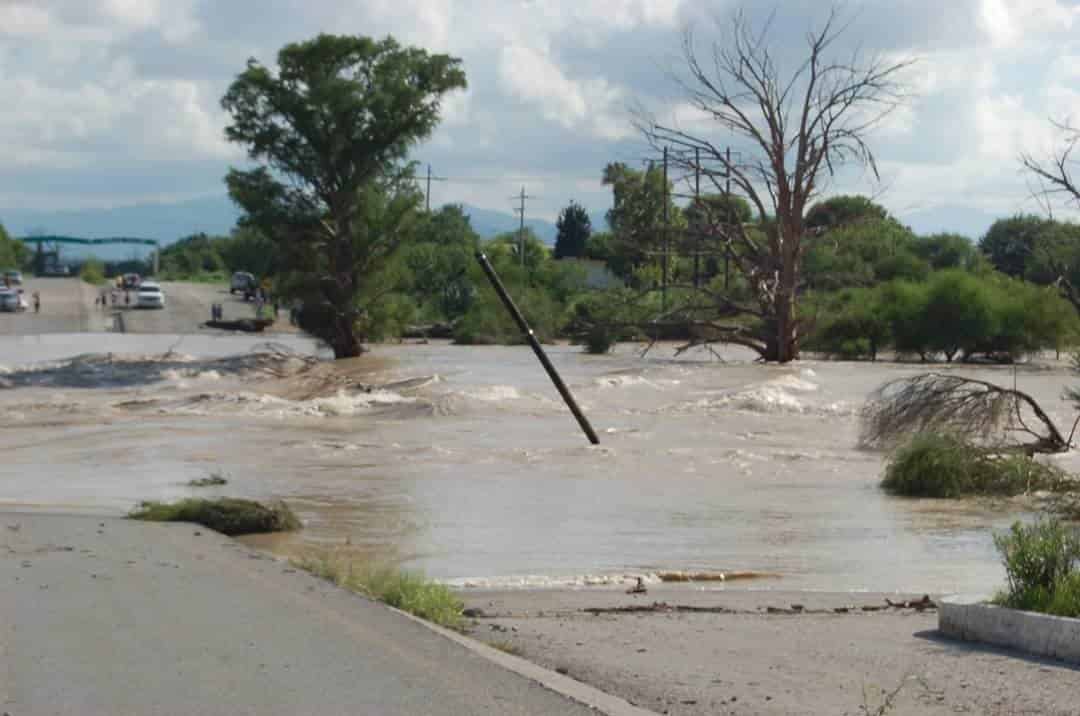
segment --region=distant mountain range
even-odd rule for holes
[[[230,233],[241,213],[228,198],[222,195],[172,203],[144,204],[114,208],[46,211],[14,209],[0,210],[0,220],[11,235],[53,234],[95,238],[121,236],[156,239],[166,244],[199,232],[220,235]],[[920,234],[948,231],[979,239],[998,217],[985,211],[966,207],[945,206],[898,215],[899,219]],[[490,238],[500,233],[517,231],[520,221],[514,214],[465,205],[465,211],[470,217],[473,227],[482,238]],[[557,232],[555,223],[536,218],[524,222],[541,240],[553,245]],[[606,229],[603,212],[593,212],[591,216],[594,231]],[[120,247],[118,257],[130,256],[131,249]]]

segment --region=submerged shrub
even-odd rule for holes
[[[146,521],[169,522],[189,522],[199,524],[229,536],[297,530],[301,527],[300,521],[284,502],[277,502],[267,506],[255,501],[235,498],[204,499],[191,498],[172,503],[150,501],[141,503],[128,514],[129,518]]]
[[[995,601],[1003,606],[1032,611],[1049,612],[1064,616],[1080,616],[1080,537],[1075,530],[1056,520],[1044,520],[1026,526],[1015,522],[1008,533],[996,535],[994,541],[1007,573],[1007,590],[996,597]]]
[[[586,334],[585,339],[585,349],[587,353],[596,355],[605,354],[609,352],[616,342],[615,332],[611,329],[602,325],[593,326]]]
[[[301,559],[297,562],[298,566],[320,577],[375,600],[448,628],[460,628],[464,604],[448,587],[425,578],[422,574],[400,570],[392,565],[356,561],[324,554]]]
[[[881,486],[888,492],[899,495],[918,497],[951,498],[969,495],[990,495],[1011,496],[1039,490],[1062,491],[1075,485],[1059,467],[1040,463],[1020,453],[995,455],[956,436],[948,434],[918,433],[892,454]]]

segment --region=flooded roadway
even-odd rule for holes
[[[896,499],[880,492],[881,455],[856,449],[857,412],[867,394],[885,380],[922,371],[920,366],[806,361],[792,367],[762,366],[734,350],[721,362],[706,353],[677,359],[660,347],[643,360],[626,345],[614,356],[587,357],[576,347],[552,347],[551,356],[601,436],[601,445],[590,447],[527,347],[379,346],[365,359],[316,366],[288,353],[250,353],[263,340],[228,336],[150,336],[75,334],[0,338],[0,509],[123,513],[140,500],[217,494],[286,500],[306,523],[303,532],[251,541],[284,554],[327,543],[397,561],[458,585],[581,585],[670,570],[773,572],[781,578],[753,583],[754,588],[947,592],[993,590],[1003,577],[992,546],[992,532],[1018,517],[1017,506]],[[1070,424],[1071,406],[1059,398],[1074,376],[1064,361],[1019,368],[1016,379],[1063,423]],[[1011,382],[1012,368],[962,368],[965,374]],[[194,489],[186,482],[220,472],[230,480],[223,488]],[[306,356],[316,353],[314,343],[280,336],[286,347]],[[1068,468],[1080,467],[1074,455],[1059,458]]]

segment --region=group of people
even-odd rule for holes
[[[117,306],[119,299],[119,293],[118,289],[104,290],[95,300],[95,305],[101,306],[104,310],[111,302],[111,306]],[[130,292],[123,290],[124,301],[124,305],[130,305]]]

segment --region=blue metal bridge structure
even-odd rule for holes
[[[130,237],[120,237],[86,238],[66,236],[39,235],[19,238],[20,241],[26,244],[36,244],[39,249],[45,246],[74,245],[114,245],[121,244],[150,246],[154,248],[153,258],[154,262],[154,274],[158,272],[159,266],[160,242],[153,239]]]

